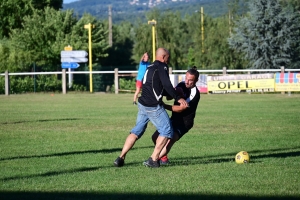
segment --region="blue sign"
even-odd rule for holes
[[[70,62],[62,62],[61,67],[64,68],[70,68],[75,69],[79,67],[80,65],[78,63]]]

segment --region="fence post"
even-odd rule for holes
[[[115,90],[115,94],[118,94],[119,86],[118,72],[118,68],[115,68],[114,70],[115,74],[114,72],[114,78]]]
[[[172,67],[169,67],[169,74],[170,74],[174,73],[172,71]]]
[[[10,87],[9,74],[7,70],[5,72],[5,95],[8,96],[9,95]]]
[[[285,71],[285,69],[282,65],[281,69],[281,73],[284,73]],[[283,92],[282,90],[281,94],[285,94],[284,90]]]
[[[291,91],[289,89],[288,93],[288,96],[291,96]],[[288,71],[288,79],[290,79],[290,71]]]
[[[226,75],[227,71],[226,67],[223,67],[223,75]]]
[[[66,69],[62,69],[62,93],[65,94],[66,94]]]

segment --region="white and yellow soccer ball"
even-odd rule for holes
[[[235,158],[235,162],[239,164],[248,163],[249,163],[250,159],[250,158],[249,154],[245,151],[240,151],[240,152],[236,154]]]

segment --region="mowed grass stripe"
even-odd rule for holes
[[[299,119],[300,95],[264,94],[252,94],[202,95],[196,116],[194,128],[175,145],[169,155],[171,164],[157,169],[146,168],[141,163],[151,155],[154,146],[151,140],[151,136],[155,129],[150,122],[145,134],[128,154],[123,168],[115,168],[112,163],[119,154],[126,138],[136,121],[137,107],[132,104],[133,94],[97,94],[79,93],[77,94],[39,94],[0,96],[0,169],[0,199],[7,199],[65,199],[229,199],[298,199],[300,195],[300,150]],[[239,165],[234,162],[235,154],[243,150],[250,154],[250,163]]]

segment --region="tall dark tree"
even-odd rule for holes
[[[104,66],[108,67],[113,70],[114,67],[118,67],[120,71],[121,70],[129,70],[128,65],[132,67],[135,63],[133,59],[132,58],[132,51],[134,42],[133,40],[134,36],[132,32],[133,28],[131,23],[127,22],[124,22],[118,25],[113,25],[112,32],[113,40],[113,44],[112,46],[108,48],[108,56],[99,60],[101,61],[101,65]],[[108,29],[108,24],[106,24],[106,29]],[[108,40],[108,36],[107,34],[107,38]],[[135,70],[133,69],[131,68],[131,70]]]
[[[66,46],[71,45],[74,50],[83,50],[88,51],[88,33],[87,29],[84,29],[84,25],[90,23],[96,26],[92,30],[93,61],[97,61],[99,58],[107,56],[106,51],[108,45],[105,37],[106,33],[103,23],[87,13],[78,20],[74,15],[72,10],[63,11],[58,11],[48,7],[46,7],[44,11],[35,10],[34,14],[30,17],[28,16],[24,18],[23,28],[17,29],[13,29],[10,40],[9,51],[9,57],[6,59],[10,60],[9,71],[14,71],[18,70],[25,71],[29,71],[28,67],[34,62],[39,66],[43,66],[43,71],[56,71],[61,66],[60,53],[64,48]],[[2,42],[0,48],[3,44],[3,48],[8,47],[7,43]],[[0,67],[2,62],[0,59]]]
[[[153,28],[144,21],[140,21],[136,24],[138,25],[134,27],[135,38],[134,43],[133,54],[133,58],[138,64],[139,62],[139,61],[144,52],[148,52],[150,59],[151,63],[153,59],[152,44],[152,34],[151,29]]]
[[[282,0],[280,1],[283,6],[288,7],[290,6],[291,7],[296,11],[300,12],[300,1],[298,0]]]
[[[229,44],[233,49],[243,53],[246,59],[250,61],[250,68],[263,69],[280,68],[281,66],[292,67],[299,61],[299,32],[300,28],[299,17],[293,12],[287,10],[283,10],[278,0],[254,0],[249,2],[249,10],[250,8],[249,16],[243,18],[236,23],[237,26],[234,32],[229,39]]]
[[[62,8],[63,0],[31,0],[32,4],[35,9],[42,10],[46,7],[50,7],[56,10],[58,10]]]
[[[9,37],[10,31],[13,29],[18,28],[22,28],[22,25],[24,17],[28,15],[32,15],[34,9],[42,10],[46,7],[48,6],[53,8],[57,10],[61,8],[62,8],[62,6],[63,0],[4,0],[0,1],[0,20],[0,39],[4,37]]]
[[[184,61],[184,56],[188,51],[188,49],[183,48],[183,43],[185,42],[185,38],[187,38],[186,24],[181,18],[179,11],[175,13],[170,11],[161,12],[155,8],[154,10],[148,13],[147,16],[148,21],[155,20],[156,22],[155,28],[156,32],[155,33],[156,43],[155,50],[159,47],[164,47],[169,50],[171,55],[170,60],[169,66],[175,69],[181,69],[182,66],[187,65]],[[152,61],[153,50],[152,39],[152,25],[148,25],[146,22],[135,29],[136,43],[134,47],[134,52],[140,54],[137,56],[135,56],[136,60],[142,55],[145,50],[147,49]]]

